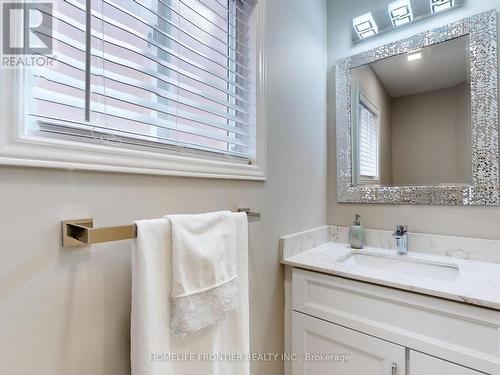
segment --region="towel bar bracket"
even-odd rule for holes
[[[85,228],[93,228],[93,221],[92,217],[87,219],[70,220],[62,221],[62,244],[63,248],[68,248],[86,246],[87,244],[82,241],[84,237]]]
[[[261,214],[257,212],[253,212],[249,209],[251,208],[240,208],[239,207],[238,212],[244,212],[246,213],[248,218],[259,219],[261,218]]]
[[[64,248],[71,247],[79,247],[99,243],[122,240],[131,239],[136,237],[136,224],[121,226],[94,228],[93,223],[93,219],[80,219],[78,220],[62,221],[62,243]]]

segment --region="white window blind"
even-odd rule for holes
[[[54,51],[57,61],[54,67],[37,68],[31,77],[32,99],[29,108],[29,131],[44,136],[69,138],[81,142],[106,144],[117,147],[147,148],[154,151],[174,150],[184,152],[198,151],[227,155],[250,160],[255,159],[256,145],[255,106],[256,84],[256,18],[254,2],[250,0],[58,0],[54,9]]]
[[[361,101],[359,104],[359,155],[359,169],[360,179],[377,180],[379,176],[378,166],[379,164],[379,150],[378,141],[379,137],[378,130],[378,122],[377,115],[372,111]]]

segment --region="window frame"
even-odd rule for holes
[[[115,147],[105,144],[80,142],[72,140],[33,136],[25,133],[26,110],[29,105],[28,73],[23,69],[0,69],[0,119],[3,125],[0,129],[0,165],[55,168],[145,174],[252,180],[265,180],[267,168],[266,116],[267,78],[266,37],[266,0],[259,0],[255,6],[257,21],[256,39],[257,43],[256,58],[256,158],[251,161],[232,156],[204,153],[194,149],[182,148],[156,152],[146,149]],[[22,30],[18,30],[15,38],[22,38]]]
[[[353,145],[352,149],[353,155],[352,154],[353,162],[353,185],[379,185],[381,181],[380,174],[380,166],[381,162],[380,151],[380,110],[368,97],[361,89],[358,84],[353,95],[355,105],[354,108],[356,109],[353,113],[353,126],[352,131]],[[362,104],[365,107],[376,116],[376,125],[375,123],[377,139],[376,141],[377,147],[377,176],[374,177],[370,176],[365,176],[360,174],[360,149],[359,144],[360,134],[360,129],[359,108]]]

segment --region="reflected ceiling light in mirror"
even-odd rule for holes
[[[422,52],[416,52],[408,55],[407,58],[409,62],[422,59]]]
[[[363,39],[374,35],[378,33],[378,28],[373,17],[371,12],[367,12],[369,13],[364,14],[353,19],[353,26],[360,39]]]
[[[432,13],[436,13],[450,8],[454,6],[454,0],[430,0],[431,11]]]
[[[413,20],[413,14],[411,6],[410,0],[398,0],[388,4],[388,12],[390,16],[392,24],[396,27],[410,22]]]

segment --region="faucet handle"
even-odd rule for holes
[[[403,235],[407,233],[408,227],[407,225],[397,225],[395,235],[399,235],[399,236]]]

